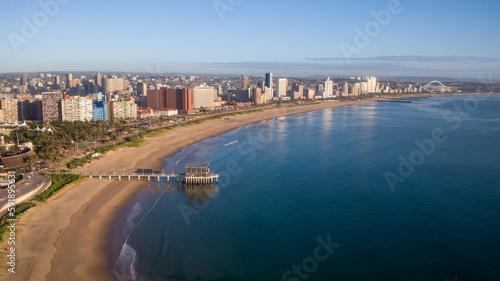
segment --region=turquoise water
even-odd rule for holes
[[[166,171],[181,172],[188,162],[210,162],[213,171],[222,174],[218,186],[187,189],[172,183],[152,183],[134,197],[120,213],[114,224],[109,248],[112,270],[119,280],[446,280],[500,280],[500,146],[500,95],[484,96],[458,96],[434,97],[409,104],[385,103],[359,105],[300,114],[240,128],[228,134],[209,139],[185,149],[173,158],[167,159]]]

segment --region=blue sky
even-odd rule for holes
[[[105,1],[49,0],[19,0],[0,2],[0,72],[87,71],[114,71],[137,72],[233,74],[261,75],[269,71],[285,76],[331,75],[436,76],[467,78],[490,75],[495,79],[500,78],[500,55],[498,49],[500,45],[500,3],[496,1],[434,1],[426,0],[342,1],[184,0],[176,1],[146,0],[142,1],[114,0]],[[392,2],[397,8],[385,26],[377,23],[372,13],[388,9]],[[37,31],[24,37],[22,30],[26,20],[32,24],[37,14],[39,19]],[[372,27],[368,41],[356,45],[357,28],[365,33],[367,27]],[[57,3],[57,11],[49,16],[39,3]],[[346,55],[341,46],[356,51]],[[49,19],[44,22],[43,13]]]

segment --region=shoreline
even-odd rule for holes
[[[137,191],[145,186],[148,182],[136,181],[97,180],[93,179],[69,186],[49,200],[48,204],[41,205],[34,210],[29,210],[22,219],[21,230],[18,234],[17,255],[19,259],[17,264],[18,272],[13,276],[9,273],[4,273],[0,280],[112,280],[105,249],[110,233],[110,225],[115,219],[118,213]],[[242,126],[254,124],[279,117],[338,107],[370,103],[376,103],[376,100],[360,100],[362,101],[328,102],[311,105],[277,108],[220,119],[216,119],[186,127],[180,127],[153,138],[147,138],[139,148],[121,148],[108,154],[100,159],[77,170],[81,172],[106,171],[134,171],[141,168],[163,169],[165,163],[164,159],[175,155],[183,149],[213,136],[225,134]],[[404,95],[405,97],[424,96],[418,95]],[[387,96],[387,98],[397,98],[397,96]],[[22,228],[22,223],[27,226]]]

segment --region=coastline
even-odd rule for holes
[[[69,186],[45,204],[27,212],[22,219],[22,224],[26,224],[17,235],[18,272],[13,276],[6,272],[0,279],[3,280],[113,280],[108,270],[108,264],[105,248],[110,230],[109,226],[125,203],[140,189],[148,183],[133,181],[110,181],[93,179]],[[83,172],[104,171],[133,171],[140,168],[161,169],[166,165],[163,159],[174,155],[184,148],[216,135],[221,135],[240,127],[279,117],[319,110],[375,102],[375,100],[362,100],[345,102],[327,102],[311,105],[279,108],[253,113],[229,117],[229,120],[217,119],[186,127],[181,127],[156,137],[147,139],[139,148],[123,148],[109,153],[101,159],[78,170]]]

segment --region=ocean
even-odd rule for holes
[[[173,182],[152,182],[132,198],[120,212],[112,227],[108,248],[111,270],[118,280],[397,280],[500,280],[500,95],[465,95],[461,96],[437,96],[408,103],[376,103],[329,109],[290,116],[239,128],[227,134],[207,139],[183,150],[167,161],[164,171],[181,173],[187,163],[209,163],[213,172],[221,174],[217,185],[186,188]]]

